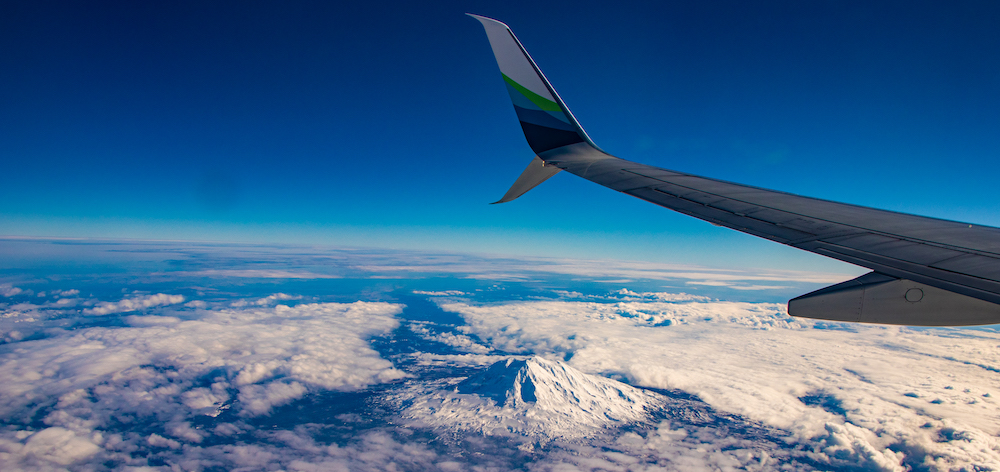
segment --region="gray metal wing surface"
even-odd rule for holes
[[[950,326],[1000,323],[1000,229],[895,212],[806,197],[667,170],[614,157],[597,148],[507,26],[495,20],[473,15],[485,27],[526,138],[542,163],[528,166],[512,191],[501,201],[512,200],[561,170],[646,201],[732,229],[871,269],[872,273],[792,299],[787,307],[790,315],[830,320],[930,326]]]

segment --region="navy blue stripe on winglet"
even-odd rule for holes
[[[579,143],[584,141],[577,132],[537,125],[524,121],[520,121],[521,126],[527,141],[532,150],[537,154],[564,146]]]
[[[576,132],[576,129],[571,125],[556,118],[546,111],[527,109],[515,105],[515,110],[519,120],[523,122],[527,122],[535,125],[567,131]]]

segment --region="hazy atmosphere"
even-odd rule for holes
[[[496,17],[510,25],[593,138],[607,152],[639,162],[803,195],[996,226],[994,176],[998,171],[996,124],[1000,115],[1000,41],[995,30],[1000,8],[994,2],[771,2],[756,5],[736,1],[659,3],[457,3],[351,5],[293,2],[172,2],[168,4],[31,2],[7,3],[0,18],[0,85],[5,91],[1,120],[0,233],[8,235],[314,243],[561,256],[592,256],[733,266],[823,266],[824,259],[716,228],[562,174],[513,203],[492,206],[531,159],[481,26],[464,12]]]

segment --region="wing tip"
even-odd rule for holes
[[[510,29],[508,25],[498,20],[488,17],[480,15],[466,12],[466,15],[478,20],[481,22],[488,22],[495,23],[501,25],[505,28]]]

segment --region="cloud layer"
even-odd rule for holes
[[[660,264],[490,258],[458,255],[169,244],[113,244],[86,246],[99,266],[92,274],[53,275],[49,266],[5,279],[0,287],[0,400],[0,470],[178,469],[183,470],[765,470],[997,470],[999,336],[990,330],[911,329],[815,322],[787,317],[782,304],[721,301],[711,296],[744,297],[735,291],[711,291],[708,284],[757,289],[837,281],[823,274],[724,271]],[[467,426],[489,424],[504,412],[477,393],[448,390],[514,353],[562,361],[583,372],[650,388],[669,406],[651,411],[648,419],[539,440],[526,426],[497,436],[459,428],[446,434],[430,420],[461,417]],[[546,425],[561,409],[524,409],[526,425]],[[408,310],[395,303],[322,303],[397,299],[410,303]],[[782,294],[746,294],[757,301],[778,300]],[[121,272],[104,270],[119,256]],[[625,288],[605,293],[612,279]],[[599,416],[600,400],[585,409]]]
[[[402,305],[358,302],[347,304],[330,303],[245,309],[195,310],[168,316],[128,316],[125,327],[87,328],[40,340],[19,342],[16,348],[3,351],[0,364],[0,414],[12,424],[30,425],[39,420],[39,426],[1,432],[4,470],[50,464],[66,465],[82,460],[119,460],[129,463],[134,452],[160,448],[177,449],[183,444],[197,444],[213,436],[234,434],[242,427],[237,424],[217,424],[212,431],[193,427],[198,416],[215,416],[232,409],[235,418],[250,418],[270,413],[274,407],[294,401],[311,391],[352,391],[405,376],[371,348],[367,338],[388,333],[398,325],[396,317]],[[155,425],[142,433],[114,425],[150,423]]]
[[[797,440],[812,445],[817,460],[834,465],[863,460],[886,470],[918,466],[944,470],[982,466],[1000,469],[1000,410],[994,397],[1000,392],[998,334],[972,330],[921,330],[892,327],[830,324],[794,319],[785,315],[783,305],[727,302],[607,302],[535,301],[487,305],[453,302],[443,303],[441,308],[463,315],[472,333],[486,341],[487,346],[509,352],[538,354],[563,359],[582,371],[628,378],[634,385],[681,390],[695,394],[714,407],[791,432]]]

